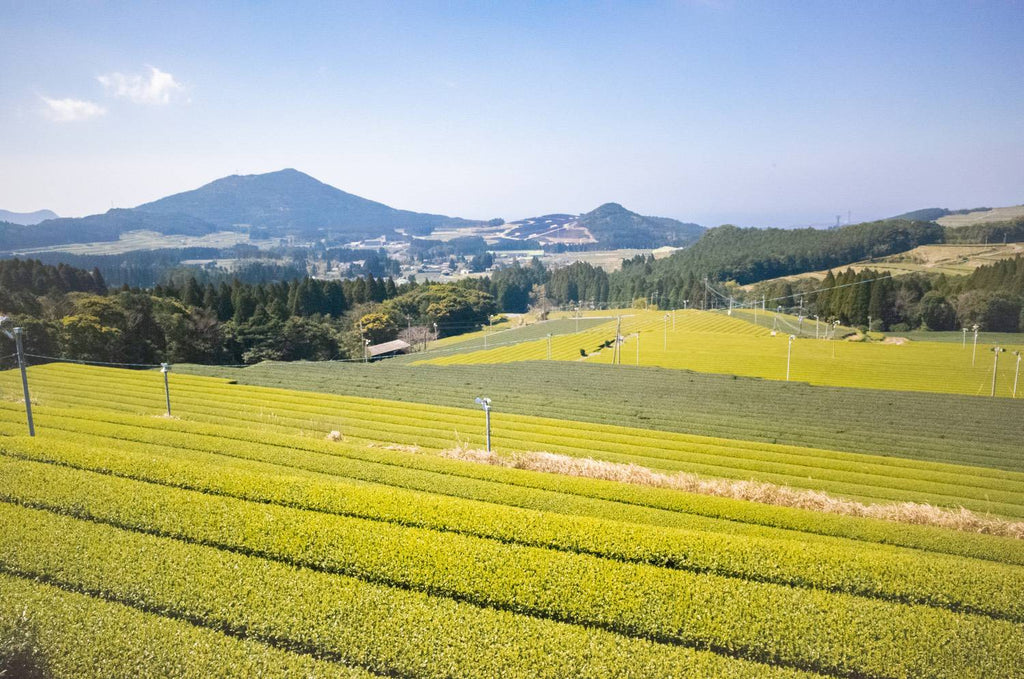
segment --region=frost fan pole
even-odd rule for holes
[[[490,421],[491,399],[484,397],[477,397],[474,402],[481,406],[485,413],[486,448],[487,453],[491,452],[491,432]]]
[[[171,404],[169,392],[169,380],[168,375],[171,370],[169,363],[162,363],[160,372],[163,373],[165,390],[166,408],[166,413],[167,417],[171,417]]]
[[[33,437],[35,436],[34,424],[31,406],[31,402],[27,378],[26,363],[23,348],[23,330],[19,327],[15,327],[13,333],[16,345],[17,357],[21,375],[29,435]]]

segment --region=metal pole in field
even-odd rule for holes
[[[547,360],[551,360],[552,356],[551,341],[551,337],[552,339],[551,333],[547,333]]]
[[[998,360],[999,354],[1005,350],[999,347],[994,347],[993,351],[994,353],[994,361],[990,396],[994,397],[995,393],[997,372]]]
[[[481,405],[485,413],[486,450],[487,452],[491,452],[491,432],[490,421],[491,399],[484,397],[477,397],[474,402]]]
[[[611,353],[611,364],[623,364],[622,347],[620,346],[621,342],[617,339],[623,336],[620,333],[623,326],[623,316],[619,315],[615,315],[615,340],[614,349]]]
[[[664,326],[664,350],[667,351],[667,338],[668,326],[669,316],[667,313],[664,318],[665,323]]]
[[[795,339],[795,335],[789,335],[787,358],[786,381],[790,381],[790,376],[791,354],[792,346]]]
[[[1014,355],[1017,357],[1016,362],[1015,374],[1013,387],[1012,398],[1016,398],[1019,374],[1022,355],[1020,351],[1013,351]]]
[[[166,410],[166,414],[169,418],[171,415],[171,404],[169,392],[169,380],[168,375],[171,370],[169,363],[161,363],[161,368],[160,372],[163,374],[165,390]]]
[[[973,339],[972,362],[972,368],[975,364],[976,360],[976,354],[978,335],[979,325],[975,323],[972,327],[973,331]]]
[[[636,366],[639,367],[640,347],[640,334],[638,330],[636,333]]]
[[[35,434],[34,423],[31,407],[31,402],[27,378],[26,364],[23,347],[23,329],[17,326],[13,331],[16,345],[17,357],[22,380],[23,390],[29,434],[33,438]]]
[[[815,322],[815,327],[816,333],[814,338],[819,339],[819,317],[820,316],[816,315],[814,316],[816,323]]]
[[[963,328],[962,329],[963,335],[962,344],[962,348],[966,348],[966,340],[967,328],[965,327]]]

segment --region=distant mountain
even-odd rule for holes
[[[57,214],[49,210],[41,210],[33,212],[23,213],[18,213],[0,209],[0,222],[5,222],[18,225],[32,225],[46,220],[59,218]]]
[[[52,246],[74,243],[85,243],[117,240],[121,233],[141,230],[154,231],[165,234],[204,235],[217,230],[213,225],[186,215],[151,215],[128,209],[112,209],[106,213],[82,218],[60,218],[45,221],[35,225],[27,226],[0,223],[0,251]]]
[[[623,248],[654,248],[667,245],[684,246],[696,242],[707,229],[694,223],[685,223],[671,218],[644,216],[630,211],[616,203],[607,203],[579,217],[578,223],[587,229],[601,245],[610,249]]]
[[[393,234],[396,228],[423,235],[442,225],[474,223],[441,215],[419,213],[397,209],[341,191],[293,168],[265,174],[225,177],[194,190],[177,194],[136,207],[136,211],[154,215],[170,216],[182,214],[207,222],[222,230],[236,230],[247,226],[262,229],[272,236],[291,234],[310,237],[323,233],[331,233],[355,240]]]
[[[578,216],[559,213],[524,219],[505,225],[504,237],[520,239],[532,239],[543,244],[595,245],[606,249],[633,248],[655,248],[667,245],[684,246],[697,241],[706,229],[698,224],[685,223],[669,218],[644,216],[630,211],[616,203],[606,203],[592,211]]]
[[[469,226],[481,223],[451,217],[400,210],[341,191],[294,169],[287,169],[267,174],[225,177],[193,190],[177,194],[130,209],[115,209],[106,213],[82,218],[49,219],[31,227],[0,223],[0,251],[78,243],[117,240],[121,233],[137,230],[150,230],[165,234],[201,235],[221,230],[246,230],[258,237],[276,237],[294,235],[304,238],[331,236],[338,240],[356,240],[395,235],[396,228],[415,235],[426,235],[439,226]]]

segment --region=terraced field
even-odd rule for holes
[[[1024,399],[993,399],[956,395],[841,388],[647,367],[624,370],[617,366],[540,360],[499,365],[401,365],[389,360],[378,363],[268,362],[243,368],[204,366],[175,366],[176,376],[186,372],[229,379],[243,384],[464,408],[482,394],[492,398],[500,413],[538,416],[772,444],[779,444],[1024,471],[1024,456],[1018,455],[1024,434]]]
[[[39,436],[24,437],[23,410],[15,399],[18,375],[1,372],[0,458],[0,638],[22,640],[16,661],[64,676],[627,677],[1018,677],[1024,670],[1024,540],[807,511],[642,486],[468,463],[430,454],[461,439],[476,444],[481,417],[478,411],[235,385],[224,380],[171,374],[173,418],[162,417],[163,393],[159,374],[53,364],[30,369]],[[968,465],[905,460],[494,413],[495,440],[501,449],[541,450],[635,462],[667,471],[690,469],[737,478],[773,478],[871,501],[896,497],[975,507],[1010,517],[1024,516],[1024,474]],[[341,442],[324,438],[333,429],[345,434]]]
[[[914,342],[901,345],[876,342],[843,342],[814,338],[814,325],[805,321],[803,328],[806,335],[793,341],[789,380],[821,385],[979,395],[990,395],[994,361],[991,345],[979,343],[976,358],[970,345],[965,349],[948,342]],[[716,312],[676,311],[673,331],[672,312],[630,310],[621,316],[621,365],[649,366],[785,380],[787,371],[788,336],[801,332],[788,318],[783,318],[774,337],[768,328],[743,320],[739,314],[731,317]],[[615,320],[583,332],[551,339],[550,346],[546,340],[520,343],[514,346],[466,352],[425,359],[422,363],[435,365],[501,363],[534,360],[572,360],[608,364],[614,361]],[[996,396],[1012,397],[1016,363],[1011,351],[1024,350],[1024,344],[1008,344],[996,371]],[[1024,388],[1019,387],[1017,397],[1024,397]]]

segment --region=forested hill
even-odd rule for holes
[[[446,216],[401,210],[345,192],[294,169],[285,169],[280,171],[256,175],[235,175],[216,180],[199,188],[138,206],[135,211],[157,215],[184,214],[210,223],[221,229],[232,229],[241,224],[265,229],[272,235],[287,233],[314,235],[322,230],[341,232],[354,239],[390,234],[397,228],[428,234],[435,227],[448,223],[470,223]]]
[[[744,228],[727,225],[709,230],[696,244],[665,259],[650,263],[649,276],[677,275],[708,276],[715,280],[732,280],[744,284],[772,278],[839,266],[872,257],[878,257],[906,251],[919,245],[942,242],[944,229],[932,223],[893,219],[854,225],[832,230],[802,229],[795,230]],[[642,274],[645,267],[638,268],[627,263],[621,275],[628,276]]]
[[[670,218],[644,216],[630,211],[616,203],[607,203],[578,218],[578,223],[587,228],[603,248],[615,249],[620,248],[656,248],[664,245],[685,246],[697,241],[705,231],[705,227],[692,223],[686,223]]]
[[[0,252],[24,248],[41,247],[71,243],[116,241],[121,233],[138,230],[147,230],[167,234],[175,234],[196,236],[211,233],[216,230],[210,223],[182,214],[170,215],[146,214],[127,209],[112,209],[106,213],[82,218],[62,218],[47,220],[35,225],[27,226],[0,222]]]
[[[248,230],[256,237],[276,237],[290,235],[312,238],[330,234],[344,241],[395,235],[395,229],[402,229],[411,234],[422,235],[441,225],[463,226],[477,223],[445,216],[400,210],[341,191],[293,168],[264,174],[225,177],[193,190],[173,195],[129,209],[112,209],[106,213],[80,218],[50,219],[30,227],[0,221],[0,252],[45,246],[117,240],[121,233],[145,229],[165,234],[201,235],[221,230]]]
[[[956,210],[951,210],[944,208],[925,208],[901,214],[894,217],[891,219],[905,219],[917,221],[934,221],[943,217],[953,215],[964,215],[974,212],[991,210],[993,208],[985,207],[972,208]]]

